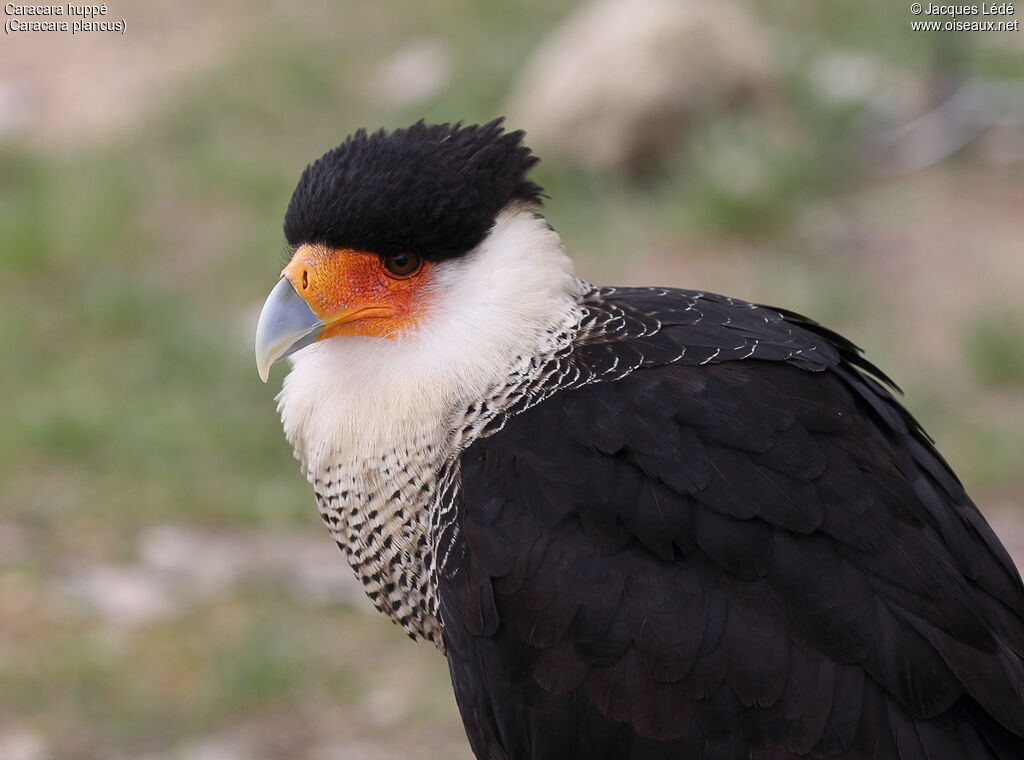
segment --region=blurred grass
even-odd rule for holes
[[[347,3],[343,9],[322,0],[293,9],[263,3],[246,11],[235,53],[130,133],[104,144],[41,152],[12,145],[0,149],[0,353],[4,364],[0,435],[0,517],[25,529],[32,552],[0,570],[5,625],[0,631],[0,722],[24,721],[52,737],[61,758],[122,756],[171,746],[255,713],[273,720],[316,702],[315,714],[348,714],[379,681],[379,669],[406,647],[426,670],[412,680],[414,720],[455,722],[442,660],[424,649],[414,651],[389,624],[350,611],[310,609],[255,587],[168,621],[114,636],[94,619],[75,616],[50,582],[85,561],[131,561],[139,530],[168,521],[227,526],[318,525],[309,492],[281,434],[272,399],[284,370],[276,368],[268,385],[258,383],[251,353],[254,317],[281,264],[283,211],[300,168],[358,126],[400,126],[418,118],[474,122],[493,118],[519,65],[543,34],[575,4],[568,1]],[[921,66],[935,55],[935,38],[903,32],[909,16],[882,1],[822,3],[788,1],[756,8],[783,40],[791,130],[737,117],[704,129],[662,180],[637,189],[547,161],[536,174],[549,193],[548,213],[587,276],[627,277],[648,251],[675,251],[681,239],[705,251],[741,251],[718,268],[722,282],[746,271],[744,297],[775,302],[820,318],[868,347],[870,356],[912,391],[909,401],[969,485],[983,490],[1021,490],[1021,416],[1003,414],[1001,403],[1017,409],[1024,380],[1020,307],[969,324],[949,366],[964,362],[1004,395],[989,405],[961,400],[982,390],[940,378],[905,351],[883,293],[857,263],[818,249],[799,224],[809,210],[857,191],[856,163],[839,148],[854,109],[826,102],[806,84],[818,56],[833,49],[859,49],[899,67]],[[447,40],[456,58],[451,85],[425,107],[393,110],[376,100],[365,83],[374,67],[409,40],[426,36]],[[972,65],[981,73],[1022,73],[1020,52],[981,46]],[[664,284],[706,286],[680,279]]]
[[[377,678],[402,679],[407,724],[434,721],[451,709],[446,670],[398,657],[406,665],[399,674],[383,665],[368,670],[367,662],[386,663],[392,653],[411,645],[397,629],[380,626],[363,614],[336,610],[303,609],[302,626],[293,625],[294,602],[267,593],[246,592],[214,605],[206,605],[183,617],[114,638],[100,630],[82,629],[80,620],[48,621],[44,634],[22,644],[22,657],[4,675],[19,685],[11,706],[56,739],[57,757],[82,755],[82,742],[90,746],[86,754],[108,756],[115,747],[140,752],[178,744],[183,737],[207,734],[241,716],[272,715],[279,709],[310,724],[329,711],[338,722],[387,721],[376,714],[372,699],[381,686]]]
[[[1024,327],[1021,323],[1020,314],[1009,308],[1004,308],[978,317],[965,329],[964,341],[965,351],[980,381],[994,386],[1024,388]]]

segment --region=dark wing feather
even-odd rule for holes
[[[592,308],[610,315],[603,339],[595,332],[573,352],[583,374],[616,353],[634,358],[637,369],[616,379],[565,390],[502,421],[503,427],[462,454],[457,539],[441,576],[440,601],[452,678],[474,750],[480,758],[599,759],[836,757],[917,760],[1024,757],[1024,591],[1009,557],[916,422],[871,375],[884,378],[845,340],[802,317],[711,296],[670,291],[602,291]]]

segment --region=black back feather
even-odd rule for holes
[[[292,247],[311,242],[386,255],[414,251],[430,261],[457,257],[481,243],[501,209],[514,200],[538,204],[543,190],[525,177],[538,160],[522,142],[523,131],[504,132],[501,118],[482,126],[454,124],[428,125],[421,121],[407,128],[373,133],[360,130],[305,168],[291,199],[284,219],[284,234]]]
[[[713,295],[665,289],[603,289],[583,299],[602,335],[579,342],[556,377],[611,378],[577,385],[503,420],[501,428],[461,454],[457,541],[443,552],[439,592],[450,671],[471,742],[480,760],[811,760],[1007,760],[1024,757],[1024,588],[1010,558],[916,421],[871,374],[881,376],[849,342],[804,317]]]

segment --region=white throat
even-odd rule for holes
[[[533,208],[515,204],[502,211],[484,242],[462,257],[438,263],[425,310],[415,330],[394,338],[338,337],[304,348],[291,358],[293,366],[277,399],[285,433],[311,480],[327,464],[364,459],[434,437],[451,419],[454,412],[482,396],[488,388],[503,381],[518,358],[534,355],[554,331],[561,330],[578,317],[577,299],[586,286],[574,276],[570,259],[564,253],[558,235]]]

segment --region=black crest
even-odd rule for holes
[[[482,126],[454,124],[428,125],[422,122],[389,133],[383,130],[370,134],[361,129],[305,169],[291,198],[284,221],[284,231],[289,244],[322,243],[335,247],[386,254],[414,251],[428,259],[437,260],[462,255],[483,240],[499,211],[513,200],[540,203],[542,188],[525,178],[528,170],[539,161],[522,142],[523,132],[505,132],[499,119]]]

